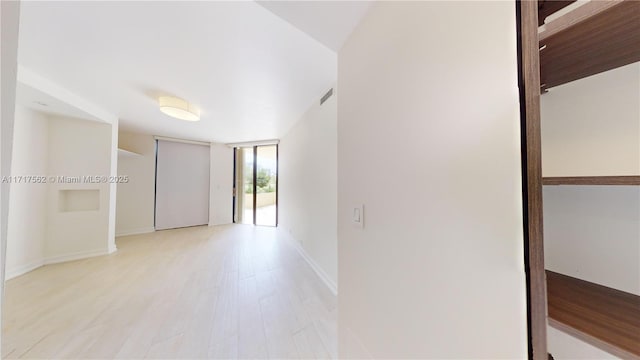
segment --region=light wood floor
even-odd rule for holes
[[[220,227],[202,227],[164,231],[143,235],[124,237],[117,239],[118,252],[112,255],[43,267],[7,282],[3,315],[2,358],[335,358],[337,350],[336,299],[297,252],[286,242],[278,238],[277,229],[238,225]]]

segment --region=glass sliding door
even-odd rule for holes
[[[257,146],[256,161],[257,165],[256,174],[256,225],[271,226],[277,226],[277,145],[271,145],[269,146]]]
[[[251,147],[236,147],[235,152],[234,209],[234,223],[249,224],[267,226],[277,226],[277,195],[278,145],[262,145]]]

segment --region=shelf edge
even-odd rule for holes
[[[602,185],[625,186],[633,186],[640,185],[640,176],[631,175],[629,176],[585,176],[563,177],[543,177],[543,185]]]

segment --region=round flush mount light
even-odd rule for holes
[[[167,96],[163,96],[159,98],[159,102],[160,110],[167,115],[181,120],[190,121],[200,121],[200,110],[185,100],[179,98]]]

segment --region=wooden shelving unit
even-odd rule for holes
[[[640,359],[640,296],[624,292],[550,271],[547,271],[547,288],[549,324],[584,341],[615,355],[625,359]]]
[[[575,2],[577,0],[538,0],[538,26],[543,25],[546,18],[550,15]]]
[[[543,177],[543,185],[617,185],[621,186],[628,185],[640,185],[640,176],[581,176],[577,177]]]
[[[535,84],[535,75],[525,71],[525,80],[524,85],[527,99],[538,96],[537,84],[542,93],[551,88],[640,61],[640,1],[630,0],[596,1],[579,4],[572,0],[537,0],[538,30],[539,52],[530,53],[523,50],[523,68],[527,70],[527,65],[536,67],[539,59],[540,81]],[[542,249],[542,215],[529,209],[530,219],[536,228],[529,230],[529,242],[534,241],[535,248],[529,245],[531,263],[526,265],[535,276],[546,274],[546,304],[548,311],[548,324],[554,327],[616,356],[626,359],[640,359],[640,296],[553,272],[539,270],[544,264],[544,253]],[[599,185],[640,186],[640,176],[574,176],[570,177],[542,177],[542,184],[547,186],[558,185]],[[526,114],[527,128],[534,128],[535,132],[527,133],[527,153],[538,154],[541,150],[539,140],[539,104],[527,103],[535,109]],[[534,359],[546,359],[546,333],[539,327],[531,331],[533,354]],[[537,325],[541,317],[539,309],[541,302],[545,302],[544,290],[540,291],[540,286],[529,286],[531,307],[532,324]],[[532,26],[529,21],[522,23],[525,49],[535,45],[535,41],[528,43]],[[528,157],[529,181],[536,176],[539,165]],[[529,207],[535,210],[542,206],[538,199],[529,199]],[[550,21],[544,21],[549,15],[556,18]],[[520,7],[529,12],[529,7]],[[563,15],[557,13],[562,8]]]
[[[540,83],[543,90],[636,62],[640,60],[640,1],[627,0],[625,1],[595,1],[588,3],[545,25],[546,29],[540,33]]]

